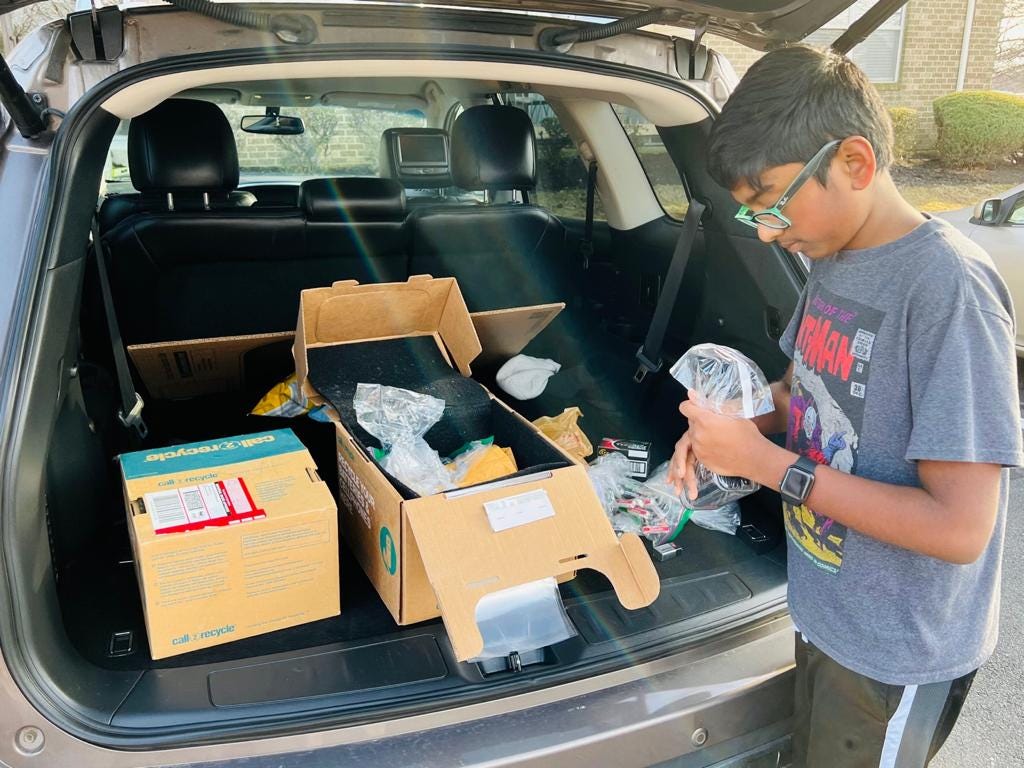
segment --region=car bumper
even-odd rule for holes
[[[94,746],[35,719],[45,738],[43,751],[30,758],[6,746],[0,747],[0,759],[12,766],[44,764],[110,768],[172,765],[220,768],[323,768],[370,766],[518,766],[567,768],[670,766],[677,768],[773,765],[788,735],[793,703],[793,631],[789,618],[778,618],[659,660],[551,688],[429,714],[291,736],[170,750],[124,752]],[[6,685],[4,694],[17,693]]]

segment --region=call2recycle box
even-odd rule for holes
[[[152,657],[158,659],[336,615],[340,612],[337,515],[336,504],[304,446],[289,429],[129,453],[120,457],[128,524]]]

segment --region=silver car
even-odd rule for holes
[[[1020,254],[1024,251],[1024,185],[1019,185],[997,196],[981,201],[976,206],[938,214],[949,221],[972,240],[980,245],[991,257],[1009,289],[1016,307],[1024,306],[1024,268],[1021,264]],[[1016,343],[1018,357],[1024,357],[1024,330],[1018,328]]]
[[[852,0],[706,4],[566,1],[272,5],[175,0],[169,5],[97,8],[39,28],[0,64],[0,200],[4,235],[0,250],[0,415],[2,462],[0,605],[0,763],[12,766],[652,766],[773,766],[785,764],[792,707],[793,633],[786,606],[786,551],[778,497],[765,490],[743,500],[741,524],[727,532],[686,525],[668,549],[650,549],[661,583],[660,597],[646,609],[626,611],[601,576],[585,571],[560,586],[575,638],[479,663],[456,661],[442,619],[399,625],[341,541],[341,615],[156,661],[151,658],[114,456],[127,450],[287,426],[305,441],[328,482],[335,482],[333,434],[313,419],[249,415],[263,393],[293,370],[288,339],[189,397],[161,397],[123,350],[170,341],[293,331],[299,290],[341,280],[400,280],[417,273],[457,276],[471,311],[562,301],[564,313],[526,349],[563,363],[541,398],[507,402],[530,419],[580,405],[587,436],[650,442],[650,467],[666,460],[682,428],[679,387],[659,367],[695,342],[714,341],[743,349],[771,378],[786,369],[777,341],[795,307],[806,272],[790,254],[765,246],[732,219],[736,205],[703,166],[708,129],[737,80],[728,62],[699,42],[706,30],[762,49],[806,36]],[[648,334],[671,263],[686,270],[662,342],[651,346]],[[170,355],[161,364],[168,377],[199,377],[218,362]],[[387,149],[396,134],[429,137],[435,150],[398,156]],[[676,248],[692,200],[707,207],[696,239]],[[842,40],[858,40],[885,16],[868,14]],[[315,196],[307,180],[332,179],[335,197]],[[470,112],[500,117],[471,130]],[[493,388],[495,372],[480,365],[476,377]],[[468,157],[479,167],[472,178],[457,172]],[[12,0],[0,14],[33,2]]]

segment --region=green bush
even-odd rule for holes
[[[933,106],[938,135],[936,147],[941,161],[947,166],[983,166],[996,164],[1024,152],[1024,97],[989,91],[967,91],[946,95],[934,101]]]
[[[918,110],[904,107],[894,107],[889,109],[890,118],[893,126],[894,140],[894,156],[897,161],[904,161],[910,156],[915,148],[918,122]]]

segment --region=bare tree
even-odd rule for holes
[[[326,159],[330,150],[330,144],[339,126],[339,115],[337,110],[326,108],[310,109],[304,118],[305,132],[299,136],[275,136],[287,171],[302,174],[316,174],[324,168]]]
[[[1003,21],[997,46],[993,86],[999,89],[1024,92],[1024,0],[1006,0]]]
[[[63,18],[69,13],[74,10],[75,4],[74,0],[46,0],[38,3],[12,11],[0,17],[0,51],[5,55],[9,54],[17,44],[40,26],[48,22]]]

